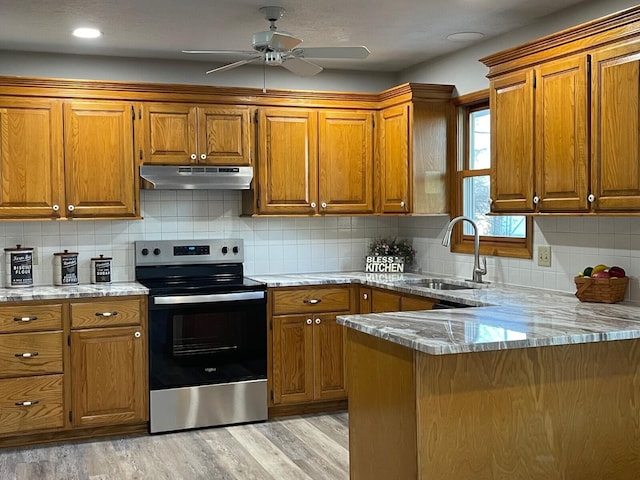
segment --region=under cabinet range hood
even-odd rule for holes
[[[231,166],[175,166],[141,165],[140,170],[141,185],[143,189],[166,189],[170,190],[189,189],[209,189],[248,190],[253,177],[253,167]]]

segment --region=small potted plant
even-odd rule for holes
[[[408,240],[404,239],[399,240],[395,237],[390,239],[384,238],[375,239],[369,246],[369,255],[380,256],[396,256],[404,258],[405,266],[410,267],[413,263],[415,258],[416,252],[411,245]]]

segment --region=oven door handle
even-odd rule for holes
[[[239,292],[219,294],[195,295],[156,296],[153,300],[155,305],[173,305],[211,303],[232,301],[253,300],[261,300],[265,298],[267,292],[261,291],[252,291],[250,292]]]

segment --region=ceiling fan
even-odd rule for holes
[[[368,57],[370,51],[364,46],[308,47],[296,47],[303,41],[286,32],[277,31],[276,21],[284,15],[286,9],[276,6],[268,6],[259,8],[266,20],[270,22],[269,30],[253,34],[252,51],[218,50],[182,50],[183,53],[193,54],[248,55],[248,58],[215,68],[205,72],[209,74],[229,70],[244,65],[260,61],[266,65],[283,67],[295,74],[301,76],[310,76],[315,75],[322,71],[322,67],[307,60],[309,58],[364,59]]]

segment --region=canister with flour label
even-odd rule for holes
[[[33,287],[33,248],[29,247],[23,247],[19,244],[14,247],[4,249],[6,258],[5,284],[7,288]]]

